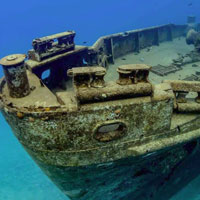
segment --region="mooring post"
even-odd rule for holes
[[[15,54],[4,57],[0,61],[0,63],[3,67],[3,69],[10,96],[14,98],[19,98],[27,96],[30,92],[29,82],[27,76],[26,69],[24,63],[24,61],[26,57],[26,55],[22,54]]]

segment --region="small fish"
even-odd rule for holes
[[[194,4],[191,2],[187,4],[189,5],[187,6],[192,6]]]
[[[126,60],[126,58],[122,58],[121,60]]]
[[[83,41],[83,44],[86,44],[87,42],[88,41]]]

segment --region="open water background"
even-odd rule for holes
[[[76,37],[76,44],[83,44],[84,41],[89,45],[93,44],[100,36],[113,33],[134,29],[170,23],[184,24],[188,15],[195,15],[200,23],[200,0],[100,0],[59,0],[55,1],[47,0],[25,0],[17,0],[19,1],[10,0],[4,1],[2,0],[0,6],[0,57],[15,53],[26,53],[31,47],[31,43],[34,38],[40,37],[68,30],[75,30],[77,34]],[[68,200],[49,180],[41,171],[26,153],[13,135],[9,127],[0,114],[0,200]],[[200,175],[190,183],[173,197],[172,200],[200,200]],[[3,76],[2,70],[0,67],[0,76]]]

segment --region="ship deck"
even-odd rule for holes
[[[105,79],[106,80],[115,80],[118,78],[118,74],[116,70],[118,66],[126,64],[146,64],[151,66],[155,66],[159,64],[162,65],[166,66],[170,64],[171,64],[173,59],[177,59],[179,55],[184,55],[188,53],[195,48],[191,45],[187,45],[184,37],[174,39],[171,43],[171,41],[163,42],[162,44],[161,42],[159,46],[153,46],[149,48],[142,49],[139,53],[131,53],[122,57],[118,58],[115,60],[115,64],[109,66]],[[195,63],[189,64],[184,66],[182,70],[164,76],[160,76],[152,72],[150,72],[150,81],[155,84],[160,83],[164,80],[180,80],[185,78],[197,72],[200,72],[200,62],[197,62],[196,65],[199,65],[199,67],[193,67],[191,66]]]
[[[153,46],[149,48],[142,49],[139,53],[131,53],[119,58],[115,59],[115,64],[111,64],[108,68],[105,77],[105,81],[116,80],[118,79],[118,74],[116,70],[120,65],[129,64],[136,64],[141,63],[153,66],[160,64],[166,66],[172,63],[172,59],[176,59],[180,55],[184,55],[188,53],[193,50],[193,46],[188,46],[185,42],[185,37],[180,37],[171,41],[160,43],[160,46]],[[14,99],[9,96],[7,87],[4,88],[4,92],[9,105],[10,101],[14,106],[19,107],[57,107],[62,105],[62,109],[66,105],[72,109],[72,110],[77,108],[77,104],[74,98],[73,94],[72,81],[71,79],[67,81],[67,90],[57,89],[50,91],[46,86],[40,87],[41,83],[34,74],[28,72],[28,77],[31,85],[35,87],[31,94],[25,97],[18,99]],[[194,75],[199,72],[200,74],[200,62],[189,64],[184,66],[181,70],[164,76],[160,76],[152,72],[150,72],[149,80],[154,84],[160,83],[164,80],[180,80],[192,75]],[[171,128],[175,128],[175,127],[191,120],[195,118],[198,115],[194,113],[185,113],[187,114],[179,113],[174,113],[172,119]],[[62,103],[57,99],[63,99]]]
[[[115,80],[118,78],[118,74],[116,70],[120,65],[131,64],[146,64],[151,66],[155,66],[159,64],[165,66],[171,65],[173,59],[177,59],[180,55],[184,55],[188,53],[195,48],[191,45],[187,45],[185,41],[185,37],[175,38],[172,42],[170,41],[164,42],[157,46],[153,46],[150,48],[141,49],[140,53],[131,53],[122,57],[116,59],[114,64],[110,65],[107,70],[107,73],[105,77],[105,81],[111,80]],[[200,74],[200,62],[197,62],[189,64],[183,66],[182,70],[174,72],[164,76],[160,76],[150,71],[149,80],[154,84],[158,84],[165,80],[181,80],[191,76],[195,75],[199,72]],[[190,121],[197,117],[197,113],[174,113],[172,117],[171,124],[171,129]]]

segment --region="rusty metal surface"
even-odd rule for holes
[[[179,92],[177,91],[182,92],[200,92],[200,82],[198,81],[193,81],[177,80],[166,80],[163,82],[168,83],[171,85],[171,86],[173,90],[173,91],[177,92],[175,91]]]
[[[174,35],[179,36],[183,34],[185,26],[176,31],[173,25],[165,26],[116,34],[101,38],[92,48],[76,46],[74,51],[49,53],[43,61],[34,61],[34,56],[25,63],[28,68],[28,79],[30,83],[31,93],[25,97],[16,99],[9,95],[7,83],[2,80],[0,94],[0,107],[3,114],[19,141],[29,153],[45,171],[62,189],[71,199],[89,200],[92,194],[95,200],[100,199],[105,191],[111,194],[108,198],[113,199],[126,197],[136,191],[131,187],[134,182],[130,177],[124,176],[126,169],[134,170],[139,169],[145,164],[152,170],[152,179],[146,179],[146,185],[160,172],[162,178],[168,177],[173,168],[182,162],[187,155],[191,153],[183,144],[200,138],[200,119],[197,114],[181,120],[184,115],[173,117],[174,113],[180,108],[176,98],[175,92],[192,91],[197,92],[200,98],[199,91],[200,87],[198,82],[180,82],[167,82],[152,86],[148,79],[150,67],[143,65],[130,65],[118,67],[119,79],[112,82],[104,82],[104,76],[106,72],[107,63],[112,61],[124,51],[130,39],[136,46],[132,49],[128,47],[126,54],[129,50],[138,51],[148,45],[157,45],[161,42],[173,40]],[[68,80],[67,69],[71,69],[68,74],[73,77],[74,90],[69,90],[65,87]],[[51,80],[49,85],[45,80],[40,80],[43,72],[50,68],[50,76],[46,80]],[[190,56],[192,62],[199,59],[197,52],[191,52]],[[52,37],[42,38],[41,42],[47,42],[61,35],[55,35]],[[111,179],[116,176],[122,178],[122,182]],[[151,161],[149,154],[156,155]],[[108,183],[101,183],[107,177]],[[174,61],[176,67],[180,61]],[[91,179],[91,172],[96,175]],[[128,167],[125,161],[130,161]],[[195,111],[199,112],[199,105]],[[121,187],[126,183],[128,187]],[[138,197],[141,193],[134,193]],[[121,188],[119,192],[115,191]],[[29,54],[33,53],[32,49]]]
[[[86,87],[81,88],[81,87],[76,89],[76,95],[78,100],[83,103],[89,102],[93,102],[104,101],[121,99],[145,96],[150,96],[152,92],[152,85],[149,83],[141,83],[129,85],[120,85],[115,82],[108,82],[105,87],[99,88],[92,88],[94,87],[88,88],[84,88]]]
[[[127,65],[123,65],[118,67],[117,71],[119,74],[119,79],[117,81],[118,84],[121,85],[127,85],[139,83],[143,82],[144,83],[149,83],[148,76],[149,76],[149,72],[151,68],[150,66],[143,64],[129,64]]]
[[[25,54],[14,54],[7,56],[3,58],[0,60],[0,64],[4,66],[11,66],[16,65],[21,63],[25,60],[26,56]]]
[[[83,46],[76,45],[74,50],[72,51],[66,52],[62,54],[58,55],[48,58],[43,61],[39,62],[34,60],[28,59],[30,60],[27,60],[26,64],[29,69],[31,70],[35,68],[40,67],[44,65],[49,64],[55,61],[68,56],[81,52],[87,50],[87,47]]]
[[[2,96],[4,104],[5,105],[10,105],[11,108],[17,108],[18,111],[22,112],[25,110],[32,110],[36,112],[38,108],[39,111],[41,107],[44,110],[45,107],[49,108],[52,107],[59,107],[60,105],[57,100],[55,95],[44,85],[43,84],[42,86],[40,81],[35,74],[33,74],[28,71],[27,74],[31,90],[31,93],[28,95],[24,97],[18,98],[14,98],[9,95],[9,91],[6,83],[2,89]]]
[[[151,68],[151,67],[145,64],[129,64],[127,65],[123,65],[118,67],[119,70],[124,71],[129,71],[127,72],[131,71],[144,70],[145,70],[149,71]]]
[[[5,77],[9,92],[9,95],[14,98],[20,98],[28,95],[30,92],[29,82],[27,77],[26,70],[24,63],[24,61],[26,57],[26,55],[22,54],[14,54],[5,57],[1,59],[0,63],[3,65],[3,69],[5,76]]]
[[[163,82],[166,83],[170,84],[175,96],[175,102],[174,100],[175,108],[180,112],[199,112],[200,110],[200,88],[200,83],[199,81],[195,81],[177,80],[168,80]],[[187,95],[192,92],[192,93],[196,93],[197,95],[192,98],[187,98]]]
[[[73,31],[68,31],[66,32],[60,33],[49,36],[44,37],[40,38],[34,39],[32,43],[33,49],[34,50],[29,51],[29,59],[40,61],[52,56],[63,53],[67,51],[75,50],[74,49],[75,45],[74,42],[75,32]]]
[[[68,71],[68,75],[72,76],[74,85],[75,93],[77,98],[80,103],[93,102],[112,100],[142,96],[147,96],[151,95],[152,91],[152,85],[149,83],[148,78],[150,67],[146,65],[125,65],[119,67],[117,71],[119,72],[119,79],[115,82],[104,82],[104,75],[106,74],[106,70],[102,67],[84,67],[74,68]]]
[[[49,40],[55,39],[59,39],[62,38],[60,39],[64,38],[65,40],[65,37],[70,36],[74,36],[75,32],[73,31],[65,31],[67,32],[63,32],[55,34],[52,35],[39,38],[35,39],[38,40],[40,42],[45,42]]]
[[[119,57],[127,54],[132,52],[137,54],[140,50],[153,45],[158,45],[163,42],[173,40],[173,38],[176,38],[184,35],[187,28],[187,26],[185,25],[181,25],[168,24],[164,25],[158,26],[142,29],[133,30],[119,33],[105,36],[99,38],[89,49],[91,55],[89,63],[93,65],[96,64],[103,66],[106,66],[100,61],[99,60],[99,56],[101,61],[104,56],[107,56],[108,59],[107,59],[109,63],[114,63],[115,59]]]
[[[72,76],[83,75],[87,74],[92,75],[100,73],[106,73],[106,69],[102,67],[98,66],[93,66],[91,67],[79,67],[68,70],[68,75]]]
[[[168,179],[173,177],[172,171],[176,173],[176,172],[184,169],[183,164],[189,157],[190,152],[188,149],[194,150],[196,146],[194,141],[189,144],[172,148],[169,150],[155,152],[154,154],[149,153],[144,157],[139,157],[135,158],[131,157],[125,159],[104,163],[82,167],[61,167],[44,164],[38,161],[38,163],[46,174],[51,174],[51,178],[58,186],[70,199],[77,200],[102,200],[102,195],[105,200],[122,199],[138,199],[145,200],[150,197],[155,198],[158,192],[162,193],[162,191],[167,185]],[[29,151],[29,152],[34,158],[34,152]],[[183,183],[184,178],[179,182]]]
[[[80,107],[78,112],[57,112],[51,109],[41,112],[26,112],[28,113],[21,112],[24,117],[20,117],[18,112],[5,112],[7,118],[13,127],[17,125],[22,128],[16,132],[17,136],[24,145],[32,149],[45,150],[70,150],[75,151],[96,148],[113,144],[119,144],[125,142],[134,141],[138,139],[170,128],[170,118],[172,111],[172,100],[169,108],[167,101],[161,102],[155,102],[152,104],[150,98],[143,99],[139,98],[135,100],[133,99],[122,101],[116,101],[114,105],[113,102],[101,103],[90,105],[85,105]],[[104,125],[105,121],[111,124],[119,121],[124,123],[128,128],[124,137],[119,140],[114,140],[109,144],[102,143],[94,139],[95,130],[100,125]],[[160,115],[156,115],[159,108]],[[138,117],[137,113],[144,113]],[[101,159],[99,156],[92,159]],[[147,112],[151,109],[151,115]],[[139,120],[143,116],[143,121]],[[31,116],[34,120],[30,120]],[[166,121],[163,121],[164,117]],[[89,162],[86,159],[85,162]]]

